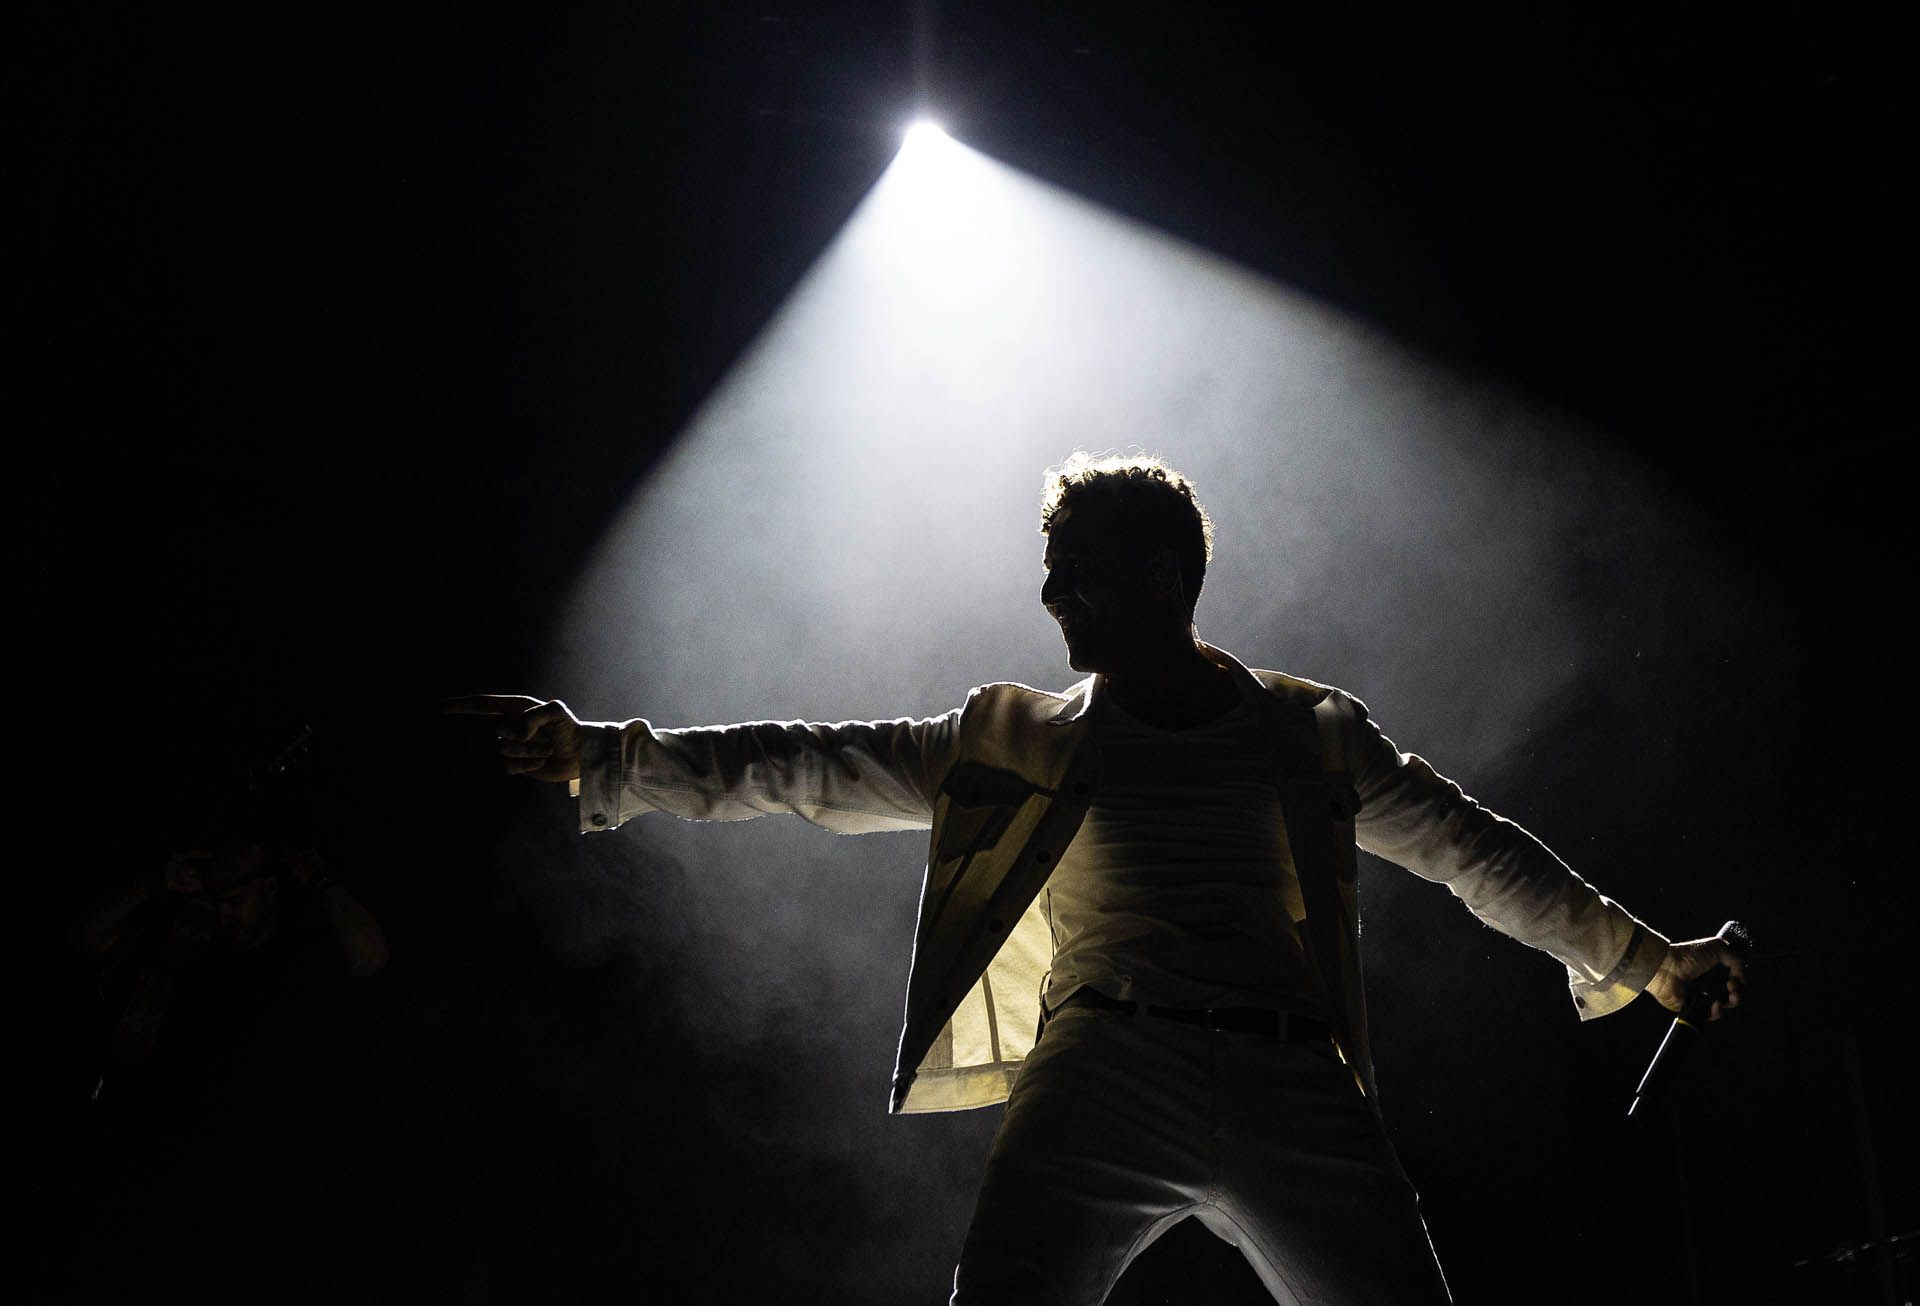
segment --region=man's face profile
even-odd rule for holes
[[[1151,625],[1152,604],[1139,559],[1119,537],[1113,508],[1097,503],[1060,506],[1051,521],[1043,561],[1047,574],[1040,597],[1043,604],[1063,630],[1070,667],[1080,672],[1113,671],[1141,646]]]

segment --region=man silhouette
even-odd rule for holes
[[[770,722],[661,732],[645,721],[581,723],[562,702],[493,694],[452,700],[447,711],[492,716],[507,771],[576,786],[583,831],[607,829],[648,810],[719,821],[787,811],[843,833],[930,827],[932,832],[892,1098],[893,1111],[953,1110],[1007,1101],[955,1277],[954,1306],[1099,1306],[1134,1256],[1190,1214],[1238,1248],[1280,1303],[1447,1302],[1449,1293],[1375,1105],[1358,960],[1355,844],[1446,885],[1485,922],[1562,960],[1582,1019],[1610,1013],[1644,990],[1678,1011],[1689,981],[1724,963],[1731,973],[1724,1005],[1740,1003],[1742,962],[1719,938],[1672,944],[1580,879],[1526,831],[1479,806],[1419,757],[1399,752],[1351,694],[1242,664],[1196,638],[1192,619],[1211,552],[1212,525],[1185,478],[1156,459],[1076,456],[1048,475],[1042,513],[1047,578],[1040,594],[1084,680],[1060,695],[1002,683],[974,689],[963,707],[938,718],[830,724]]]

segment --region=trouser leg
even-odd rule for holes
[[[1128,1017],[1070,1007],[1057,1015],[1023,1068],[1002,1119],[956,1274],[952,1306],[1099,1306],[1132,1258],[1192,1209],[1206,1185],[1205,1137],[1211,1106],[1204,1066],[1153,1040]]]
[[[1276,1301],[1285,1306],[1440,1306],[1450,1299],[1412,1190],[1376,1113],[1330,1047],[1201,1030],[1070,1007],[1056,1017],[1023,1069],[1001,1123],[958,1269],[952,1306],[1099,1306],[1132,1259],[1188,1213],[1239,1249]]]
[[[1219,1090],[1216,1200],[1196,1213],[1215,1233],[1238,1246],[1277,1301],[1305,1306],[1384,1303],[1436,1306],[1451,1301],[1411,1186],[1373,1106],[1356,1087],[1349,1072],[1326,1043],[1284,1043],[1223,1034],[1215,1036],[1215,1069]]]

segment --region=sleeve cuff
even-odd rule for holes
[[[1589,981],[1570,970],[1570,990],[1577,1013],[1583,1021],[1609,1014],[1625,1006],[1642,992],[1668,955],[1670,941],[1644,924],[1636,921],[1634,930],[1620,959],[1607,975],[1596,981]]]
[[[579,799],[579,828],[582,833],[592,833],[617,828],[621,821],[619,806],[622,753],[620,724],[593,723],[583,727],[581,739],[580,777],[569,784],[570,794]]]

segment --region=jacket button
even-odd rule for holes
[[[593,813],[590,819],[592,824],[597,827],[604,827],[607,823],[607,816],[603,813]]]

